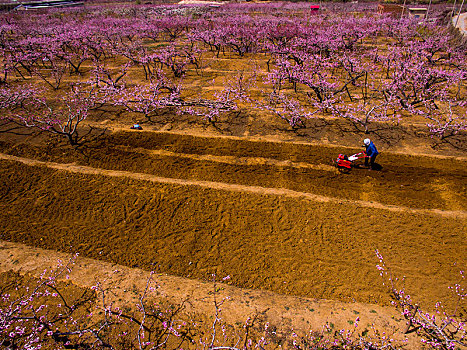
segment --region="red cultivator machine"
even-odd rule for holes
[[[349,156],[343,154],[339,154],[336,160],[334,160],[334,164],[340,172],[345,173],[349,173],[352,168],[353,167],[357,167],[361,164],[353,163],[359,159],[363,159],[368,156],[366,154],[364,151],[359,153]]]

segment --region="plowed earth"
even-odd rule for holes
[[[459,281],[459,272],[467,264],[466,243],[467,173],[465,160],[384,153],[377,159],[384,167],[378,172],[355,168],[349,175],[338,174],[329,162],[339,153],[351,153],[357,149],[341,148],[292,143],[249,141],[244,139],[194,136],[160,132],[114,132],[88,143],[78,151],[50,144],[14,143],[4,139],[0,144],[0,152],[24,158],[0,160],[0,230],[2,239],[54,250],[79,252],[84,256],[185,277],[204,279],[214,272],[219,276],[230,275],[233,285],[310,297],[386,304],[389,296],[375,267],[377,261],[374,250],[379,249],[398,277],[405,277],[405,287],[414,299],[430,308],[437,299],[453,304],[454,300],[448,286]]]

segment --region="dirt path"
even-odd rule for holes
[[[405,322],[394,309],[371,304],[357,303],[344,303],[335,301],[301,298],[276,294],[271,292],[238,288],[225,284],[200,281],[161,274],[157,274],[153,277],[159,286],[158,291],[162,298],[167,298],[172,302],[178,304],[185,303],[187,312],[196,312],[207,316],[214,315],[213,290],[218,290],[218,300],[228,297],[231,299],[222,306],[222,319],[229,324],[243,324],[248,317],[258,316],[262,323],[269,322],[272,327],[277,327],[278,334],[290,332],[292,329],[299,334],[311,330],[321,330],[326,323],[332,324],[335,330],[353,328],[352,324],[358,316],[360,327],[357,331],[370,330],[371,337],[373,327],[398,340],[408,339],[408,349],[418,348],[417,338],[404,336]],[[108,302],[120,307],[137,304],[140,293],[144,290],[146,282],[150,276],[150,272],[82,257],[78,257],[75,261],[73,269],[69,276],[74,284],[89,288],[101,281],[103,289],[109,289]],[[46,250],[17,243],[0,241],[0,272],[13,271],[38,277],[45,270],[56,268],[58,261],[66,262],[71,259],[71,255],[50,250]]]
[[[397,212],[409,212],[418,214],[437,215],[445,217],[463,219],[467,218],[467,211],[453,211],[434,209],[417,209],[400,206],[387,205],[380,203],[363,200],[348,200],[330,197],[322,196],[311,193],[300,192],[286,189],[274,188],[268,188],[256,186],[249,186],[207,181],[197,181],[173,178],[165,178],[143,173],[139,173],[101,169],[73,164],[64,164],[52,162],[46,162],[33,159],[18,157],[5,154],[0,154],[0,159],[16,161],[27,165],[38,166],[45,166],[54,169],[67,171],[75,173],[110,176],[115,177],[124,177],[134,179],[161,183],[203,187],[213,189],[269,195],[283,196],[294,198],[302,198],[314,201],[323,202],[332,202],[340,204],[344,203],[353,204],[361,207],[374,208]]]

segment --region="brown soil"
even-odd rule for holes
[[[350,153],[351,149],[292,143],[256,141],[237,138],[207,137],[161,132],[128,132],[116,131],[89,143],[78,151],[41,142],[18,143],[4,137],[0,149],[9,154],[38,159],[49,163],[32,163],[22,159],[0,161],[2,179],[0,211],[2,239],[62,251],[77,251],[85,256],[116,263],[202,280],[213,273],[232,276],[231,283],[238,286],[308,297],[387,304],[388,296],[376,269],[375,249],[379,249],[398,276],[404,276],[408,292],[428,308],[441,299],[452,305],[453,299],[447,287],[458,281],[458,270],[466,266],[465,243],[466,205],[465,190],[467,173],[464,159],[382,153],[378,161],[383,164],[382,172],[370,172],[366,169],[355,169],[348,175],[341,175],[329,168],[330,161],[339,152]],[[50,161],[73,165],[55,164]]]
[[[12,146],[7,143],[0,143],[0,150],[16,156],[32,156],[41,160],[71,163],[105,169],[149,174],[170,178],[179,178],[189,180],[207,181],[285,189],[356,201],[360,200],[377,202],[382,204],[426,209],[461,210],[466,207],[467,200],[465,196],[467,171],[464,169],[465,161],[450,158],[433,161],[431,157],[416,157],[397,154],[382,154],[377,161],[385,163],[382,171],[370,172],[366,169],[356,169],[348,176],[343,176],[331,168],[331,161],[339,152],[352,153],[359,149],[334,148],[302,144],[280,143],[241,140],[237,139],[198,137],[168,133],[156,133],[146,132],[140,133],[118,132],[100,138],[95,142],[91,142],[80,152],[70,149],[58,148],[53,145],[49,147],[33,147],[26,144]],[[435,190],[442,186],[449,194],[442,195],[445,191]]]

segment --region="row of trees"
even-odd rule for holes
[[[89,111],[108,105],[138,114],[149,120],[161,108],[174,108],[180,113],[189,113],[213,121],[222,113],[242,108],[260,110],[275,114],[294,128],[306,127],[306,119],[325,116],[349,120],[362,131],[369,132],[372,122],[399,122],[405,119],[423,118],[432,134],[443,138],[465,130],[467,121],[466,95],[467,65],[465,48],[457,45],[446,27],[430,23],[422,23],[385,17],[332,14],[312,16],[292,7],[284,14],[270,15],[259,7],[252,14],[249,7],[237,5],[193,16],[188,13],[150,15],[142,10],[130,16],[126,13],[79,10],[22,16],[16,14],[4,15],[0,18],[0,36],[2,116],[10,121],[65,135],[71,143],[77,143],[76,126],[87,117]],[[192,99],[189,84],[204,74],[211,58],[251,62],[250,67],[239,72],[232,70],[223,76],[219,72],[214,78],[223,77],[227,83],[215,94],[209,93]],[[43,81],[42,88],[31,89],[31,82]],[[52,100],[49,91],[63,96]]]
[[[292,330],[288,333],[283,330],[278,334],[274,325],[265,324],[254,315],[246,320],[242,327],[234,329],[222,321],[222,311],[224,303],[229,302],[229,297],[220,297],[218,283],[213,275],[213,300],[214,312],[209,323],[191,319],[183,314],[184,305],[174,305],[164,301],[158,292],[158,287],[152,272],[143,290],[134,290],[137,295],[136,305],[116,305],[111,284],[98,281],[89,289],[68,287],[62,282],[68,280],[76,257],[65,263],[60,261],[58,267],[49,271],[45,270],[38,279],[29,280],[18,275],[10,276],[9,283],[0,288],[0,347],[7,349],[140,349],[185,349],[226,350],[283,348],[298,349],[372,349],[376,350],[404,348],[406,344],[397,336],[365,325],[363,331],[359,327],[359,316],[348,329],[334,330],[332,323],[324,324],[322,330],[311,330],[305,334],[297,334]],[[446,310],[439,301],[432,312],[427,311],[416,304],[404,290],[400,288],[401,281],[393,275],[380,253],[376,251],[379,262],[377,267],[393,299],[393,304],[406,322],[406,328],[399,330],[400,335],[416,332],[425,348],[448,350],[467,348],[465,315],[464,311],[466,294],[464,271],[460,275],[460,282],[451,288],[458,303],[453,310]]]

